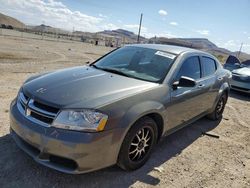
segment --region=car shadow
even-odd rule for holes
[[[232,90],[231,89],[229,96],[233,98],[246,101],[250,101],[250,94],[238,91]]]
[[[178,156],[183,150],[189,146],[196,140],[203,136],[203,133],[211,130],[217,127],[221,120],[217,121],[212,121],[202,118],[202,119],[174,133],[163,139],[156,147],[150,159],[143,167],[135,171],[130,172],[126,172],[115,166],[104,169],[94,172],[78,175],[74,175],[64,174],[35,163],[32,159],[18,148],[9,134],[2,137],[0,137],[0,187],[55,187],[128,187],[138,181],[151,185],[157,185],[161,180],[148,174],[155,168],[166,162],[173,157]]]

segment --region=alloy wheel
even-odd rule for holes
[[[136,134],[131,143],[129,150],[129,159],[134,162],[140,161],[141,160],[145,157],[149,150],[152,144],[152,131],[150,128],[146,127],[145,127],[141,129],[136,133]]]
[[[223,112],[224,104],[224,97],[221,97],[216,107],[216,111],[217,115],[219,115]]]

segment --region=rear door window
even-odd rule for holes
[[[216,70],[217,69],[215,60],[211,58],[207,57],[202,57],[202,65],[203,73],[203,77],[209,76],[213,74],[214,74],[214,73]]]

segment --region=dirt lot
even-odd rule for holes
[[[0,36],[0,152],[0,187],[130,187],[149,187],[153,186],[168,187],[250,187],[250,96],[234,92],[231,93],[223,118],[220,122],[213,122],[204,118],[164,139],[156,148],[151,158],[143,168],[133,172],[125,172],[115,166],[92,173],[80,175],[68,175],[44,167],[36,163],[18,148],[12,140],[9,134],[9,127],[8,110],[10,102],[16,95],[19,88],[25,79],[34,74],[71,66],[81,65],[88,61],[92,61],[112,49],[80,43],[58,42]],[[202,132],[210,131],[220,137],[218,138],[202,135]]]

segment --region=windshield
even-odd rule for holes
[[[117,50],[111,53],[97,61],[93,66],[96,68],[122,75],[138,79],[154,82],[161,82],[165,77],[172,65],[176,56],[170,53],[165,52],[152,49],[138,47],[134,47],[128,46],[130,47],[124,47]]]

